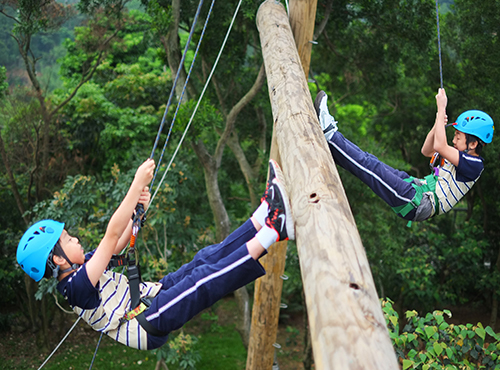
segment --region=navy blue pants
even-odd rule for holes
[[[365,152],[344,137],[341,133],[337,131],[328,142],[330,150],[334,159],[335,163],[339,165],[357,177],[372,189],[372,191],[387,203],[391,207],[396,207],[408,204],[413,198],[416,192],[411,183],[403,180],[410,177],[406,172],[397,170],[385,164],[372,154]],[[402,219],[413,220],[417,211],[413,209]]]
[[[145,312],[145,318],[160,330],[167,333],[180,328],[196,315],[230,293],[264,275],[265,271],[261,264],[249,255],[246,244],[257,232],[251,221],[247,220],[243,225],[236,230],[221,243],[206,247],[198,252],[191,262],[184,265],[175,272],[169,274],[160,281],[162,288],[158,295],[154,298],[151,305]],[[167,337],[155,337],[148,334],[148,349],[158,348],[165,343]]]

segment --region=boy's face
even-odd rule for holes
[[[467,148],[466,136],[465,133],[461,132],[462,131],[455,130],[454,138],[453,139],[453,143],[455,148],[460,151],[464,151],[469,148]]]
[[[64,229],[59,240],[61,246],[65,253],[72,263],[76,263],[82,265],[85,261],[84,251],[77,238],[70,235],[69,236],[68,232]]]

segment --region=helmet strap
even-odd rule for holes
[[[67,256],[61,246],[60,246],[58,242],[49,255],[48,261],[48,265],[52,268],[52,275],[55,279],[56,278],[60,275],[70,271],[77,270],[80,266],[79,264],[73,263],[71,261]],[[66,269],[62,270],[61,270],[59,265],[56,265],[53,261],[53,256],[56,248],[58,249],[56,254],[60,254],[70,265],[70,267]]]

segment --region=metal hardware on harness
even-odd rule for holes
[[[445,159],[437,152],[435,152],[431,158],[429,164],[430,168],[433,174],[435,172],[435,168],[444,166]]]
[[[124,317],[120,320],[123,323],[134,318],[137,319],[143,329],[150,334],[154,336],[164,336],[168,334],[159,330],[150,323],[144,316],[144,312],[151,304],[150,300],[140,297],[140,285],[141,281],[140,266],[136,263],[135,246],[136,238],[139,230],[142,225],[141,218],[145,212],[142,204],[138,204],[136,210],[132,227],[132,234],[130,244],[127,255],[124,259],[128,262],[127,267],[129,283],[132,310],[126,313]],[[127,319],[128,316],[132,318]]]

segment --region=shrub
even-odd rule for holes
[[[426,370],[433,369],[443,369],[447,370],[458,369],[462,370],[473,369],[500,370],[500,335],[495,333],[491,327],[484,328],[482,323],[461,325],[448,324],[445,319],[445,315],[451,318],[451,312],[447,310],[433,312],[422,317],[415,311],[406,311],[407,322],[400,334],[399,316],[392,306],[392,300],[382,300],[382,307],[392,341],[400,364],[403,370],[410,369]]]

